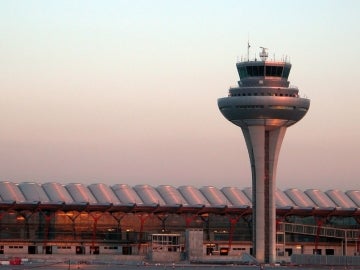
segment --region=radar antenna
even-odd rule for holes
[[[263,50],[259,53],[260,58],[262,61],[266,61],[268,57],[268,55],[267,48],[263,47],[259,47]]]

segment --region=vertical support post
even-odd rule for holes
[[[197,216],[193,214],[186,214],[184,215],[185,223],[186,228],[189,228],[191,223]]]
[[[282,217],[280,217],[276,219],[276,245],[277,247],[279,243],[280,244],[282,245],[282,253],[284,257],[285,255],[286,237],[285,226],[283,222],[284,222],[284,218]],[[282,235],[282,242],[278,242],[278,236],[281,235]],[[277,255],[278,257],[278,254]]]
[[[25,231],[26,239],[30,239],[30,233],[29,220],[34,213],[35,212],[30,212],[26,210],[22,211],[21,212],[20,210],[19,215],[23,217],[25,222]]]
[[[116,220],[117,224],[117,232],[118,236],[117,239],[120,240],[121,240],[121,223],[122,219],[127,215],[125,213],[117,212],[116,213],[112,212],[113,213],[110,213],[112,217]],[[115,215],[115,214],[119,214],[120,215]]]
[[[97,227],[98,220],[103,216],[103,213],[98,213],[98,214],[90,212],[88,213],[91,218],[92,216],[93,222],[93,226],[92,243],[91,247],[93,254],[95,250],[95,243]]]
[[[358,231],[358,237],[356,247],[356,251],[357,255],[360,255],[360,228]]]
[[[347,252],[348,254],[347,249],[348,243],[347,234],[347,230],[345,230],[345,237],[344,241],[345,239],[344,243],[345,241],[344,246],[344,256],[347,256]]]
[[[209,214],[202,214],[204,215],[200,215],[200,217],[203,221],[205,224],[205,230],[206,240],[209,241],[210,241],[210,218]]]
[[[320,217],[317,221],[316,237],[315,238],[315,248],[314,248],[317,255],[318,251],[318,246],[319,240],[321,229],[323,225],[324,222]]]
[[[77,212],[77,214],[75,214],[75,211],[70,211],[65,213],[68,218],[69,218],[72,223],[72,230],[73,236],[73,240],[76,240],[76,226],[75,222],[77,218],[78,216],[79,218],[80,212]]]
[[[162,232],[165,232],[166,230],[166,220],[168,219],[169,215],[167,214],[156,214],[156,216],[161,222]]]
[[[39,213],[40,213],[44,216],[45,222],[44,239],[43,246],[43,250],[47,251],[46,250],[47,242],[49,238],[49,229],[51,220],[55,215],[55,213],[54,212],[50,213],[48,211],[44,212],[40,211]]]
[[[229,248],[229,252],[231,250],[233,238],[235,227],[235,226],[241,217],[242,215],[238,216],[230,216],[229,219],[230,224],[229,235],[229,240],[228,244]]]
[[[138,240],[138,252],[140,256],[141,243],[143,234],[143,229],[145,221],[150,217],[150,214],[140,214],[136,216],[139,218],[140,222],[139,239]]]

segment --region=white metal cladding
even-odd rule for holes
[[[252,188],[250,187],[246,187],[248,188],[244,188],[243,191],[243,192],[247,197],[250,201],[251,203],[252,201]]]
[[[24,196],[26,201],[29,202],[48,202],[50,201],[48,197],[42,187],[39,183],[29,182],[23,182],[18,185]]]
[[[72,184],[68,184],[65,186],[68,191],[74,200],[74,201],[78,203],[82,203],[97,204],[98,202],[86,186],[82,184],[78,183],[70,183]]]
[[[220,190],[215,187],[211,186],[204,186],[199,189],[201,193],[205,196],[212,206],[225,206],[227,205],[232,206],[232,204],[225,196]]]
[[[33,182],[25,182],[18,184],[3,180],[0,184],[0,201],[14,201],[19,203],[28,202],[41,202],[46,203],[50,202],[57,203],[62,202],[66,204],[82,203],[87,202],[92,203],[135,204],[139,205],[145,203],[132,187],[126,184],[117,184],[110,187],[102,183],[92,184],[87,187],[82,184],[72,184],[64,185],[56,182],[52,182],[41,184]],[[192,186],[183,186],[178,188],[168,185],[160,185],[156,189],[148,185],[140,185],[136,187],[145,199],[147,204],[174,205],[195,205],[216,206],[222,205],[224,201],[226,205],[241,206],[251,206],[251,188],[246,188],[242,190],[236,187],[224,187],[220,190],[212,187],[201,187],[202,191]],[[313,189],[309,189],[305,193],[298,189],[289,189],[284,192],[277,189],[275,195],[277,207],[281,207],[296,206],[301,208],[316,207],[325,207],[360,208],[360,190],[352,190],[345,192],[338,190],[329,190],[325,193],[321,191]],[[221,196],[217,198],[214,196]]]
[[[317,189],[307,189],[305,192],[315,203],[318,207],[325,208],[333,207],[334,208],[336,207],[335,203],[323,192]]]
[[[347,191],[346,194],[357,206],[358,207],[360,207],[360,190],[349,190],[351,191]]]
[[[145,204],[149,205],[153,204],[157,204],[161,206],[162,206],[166,205],[165,201],[164,201],[154,187],[153,187],[149,185],[136,185],[134,188],[134,189],[140,197],[144,203]]]
[[[204,196],[199,190],[192,186],[179,186],[178,189],[185,199],[186,199],[190,206],[202,205],[209,206],[210,206],[210,204],[206,198]]]
[[[357,207],[353,201],[347,196],[346,196],[344,192],[339,190],[329,190],[325,192],[335,203],[338,206],[342,208],[357,208]]]
[[[112,186],[111,187],[111,188],[122,203],[127,204],[135,204],[139,205],[144,203],[143,202],[142,200],[134,190],[132,187],[126,184],[117,184]]]
[[[159,193],[162,197],[167,205],[181,205],[185,206],[189,204],[187,202],[185,199],[178,190],[174,187],[170,185],[161,185],[156,188]]]
[[[63,202],[67,204],[73,204],[74,202],[73,198],[70,195],[66,189],[65,186],[59,183],[53,182],[48,182],[50,183],[46,183],[42,184],[42,187],[49,198],[51,202],[57,202],[55,203],[62,202]]]
[[[221,192],[225,195],[229,202],[235,206],[247,206],[251,207],[251,202],[247,197],[239,188],[235,187],[223,187],[222,189],[221,187]]]
[[[102,183],[96,183],[88,186],[88,188],[92,193],[96,199],[99,203],[110,203],[119,205],[121,203],[112,190],[106,185]]]
[[[9,201],[24,202],[26,201],[25,198],[16,184],[8,181],[3,181],[5,182],[0,182],[0,197],[1,197],[3,201]]]
[[[282,191],[278,189],[276,189],[275,195],[275,199],[276,207],[291,207],[295,206],[295,205],[287,195]]]
[[[296,206],[307,208],[308,207],[315,207],[315,203],[311,201],[311,199],[302,191],[298,189],[294,188],[292,189],[285,190],[285,194],[287,194],[291,200],[295,203]]]

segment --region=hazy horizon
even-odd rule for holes
[[[0,141],[0,181],[24,182],[29,181],[38,182],[128,184],[133,186],[139,184],[159,185],[230,186],[251,187],[251,174],[248,154],[241,129],[227,121],[221,114],[217,106],[217,99],[228,95],[229,86],[236,85],[239,80],[235,65],[236,61],[246,55],[247,41],[251,43],[250,58],[258,54],[260,45],[268,48],[270,58],[280,59],[287,55],[293,66],[288,80],[311,100],[310,110],[301,121],[288,129],[280,153],[277,175],[277,186],[283,190],[289,188],[359,190],[358,165],[360,158],[359,87],[355,85],[359,73],[360,47],[360,1],[277,1],[273,2],[225,1],[30,1],[13,1],[1,0],[0,4],[1,38],[0,86],[2,95],[0,99],[1,124]]]

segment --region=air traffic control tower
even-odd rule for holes
[[[276,213],[275,202],[277,162],[282,142],[287,128],[302,119],[309,109],[310,99],[300,97],[298,88],[289,85],[288,77],[292,65],[286,61],[269,61],[266,47],[261,49],[260,59],[240,61],[236,65],[240,80],[237,87],[230,87],[228,97],[218,98],[218,107],[225,118],[242,129],[249,154],[252,174],[252,200],[253,222],[253,250],[258,261],[265,263],[273,263],[276,259]]]

